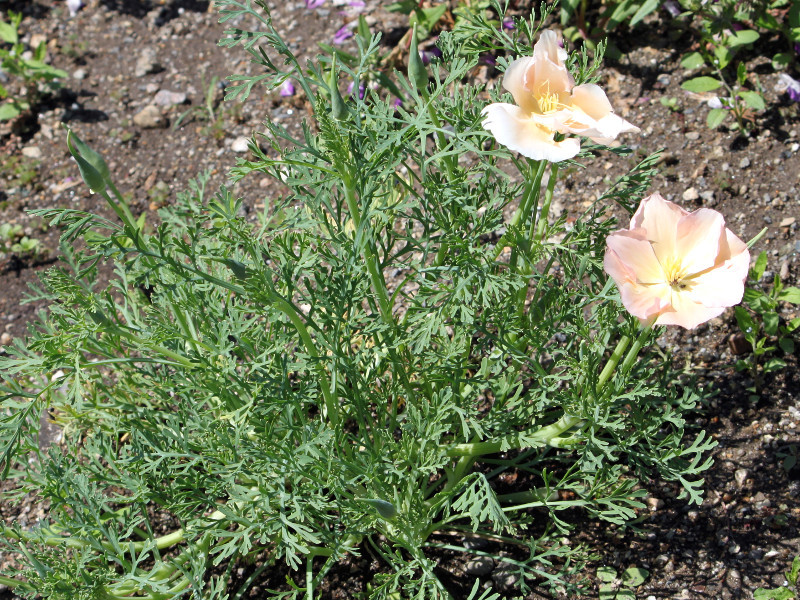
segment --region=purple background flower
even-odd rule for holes
[[[353,33],[348,26],[343,26],[334,34],[333,43],[338,45],[342,43],[349,38],[353,36]]]

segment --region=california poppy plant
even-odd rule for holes
[[[624,307],[644,322],[660,325],[678,325],[690,330],[722,313],[725,308],[738,304],[742,299],[750,258],[746,244],[726,228],[723,216],[712,209],[700,209],[691,213],[656,194],[643,199],[631,222],[630,229],[617,231],[608,236],[603,268],[617,283]]]
[[[534,48],[533,56],[516,59],[508,68],[503,79],[503,87],[511,93],[517,104],[493,103],[483,109],[484,120],[481,125],[491,133],[499,143],[531,159],[558,162],[574,157],[580,150],[580,140],[569,138],[557,141],[555,135],[573,133],[589,138],[598,143],[608,144],[623,132],[638,132],[639,129],[615,114],[604,91],[595,84],[576,85],[565,64],[568,53],[558,45],[556,33],[544,30]]]

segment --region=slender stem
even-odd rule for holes
[[[306,560],[305,578],[306,588],[306,598],[309,600],[313,600],[314,596],[313,591],[313,561],[314,555],[309,553]]]
[[[559,165],[558,163],[552,163],[552,165],[544,200],[540,213],[538,221],[538,225],[535,239],[537,242],[541,240],[543,236],[545,227],[547,224],[550,208],[556,182],[558,177]],[[530,227],[532,232],[533,223]]]
[[[314,360],[321,387],[326,409],[327,415],[331,422],[331,424],[335,426],[339,424],[340,418],[338,407],[332,392],[330,383],[319,353],[313,340],[304,322],[291,303],[279,297],[274,300],[274,306],[282,312],[289,318],[299,335],[307,351]]]
[[[581,418],[565,414],[556,422],[548,426],[542,427],[530,434],[515,434],[498,441],[489,441],[454,445],[447,451],[447,455],[453,457],[473,457],[500,452],[503,448],[515,448],[521,445],[531,446],[536,445],[546,445],[550,439],[557,437],[582,422]]]
[[[438,145],[442,150],[446,147],[447,143],[443,134],[441,124],[428,91],[426,88],[422,88],[420,91],[424,101],[425,101],[428,114],[437,131],[436,134]],[[451,181],[453,179],[456,166],[453,160],[455,156],[449,155],[443,157],[446,170]]]
[[[364,256],[373,289],[378,297],[379,310],[384,323],[389,326],[392,334],[397,334],[398,327],[393,314],[392,307],[382,270],[380,268],[374,250],[372,236],[367,236],[364,252]],[[336,165],[344,185],[345,198],[348,208],[357,230],[361,228],[362,218],[351,177],[345,165]],[[388,348],[391,360],[394,366],[395,373],[399,374],[402,384],[409,398],[413,398],[414,394],[407,376],[406,370],[400,362],[394,349]],[[396,421],[396,397],[391,412],[393,426]],[[401,353],[405,353],[405,348],[402,344],[398,349]]]
[[[18,587],[22,587],[30,589],[30,584],[26,581],[17,580],[17,579],[4,576],[0,576],[0,584],[4,585],[10,589],[14,589]]]
[[[652,324],[647,324],[641,331],[639,335],[630,349],[621,366],[620,370],[622,374],[627,374],[632,367],[643,345],[649,338],[652,331]]]
[[[616,346],[598,379],[597,386],[598,390],[602,389],[613,373],[627,347],[630,342],[630,336],[624,335],[619,341]]]
[[[378,298],[378,302],[383,321],[393,326],[395,325],[386,285],[381,271],[378,267],[377,260],[374,251],[371,237],[368,237],[364,251],[365,258],[372,286]],[[352,218],[357,230],[361,227],[362,219],[360,211],[353,187],[351,178],[346,173],[340,172],[344,184],[345,198]]]
[[[547,163],[545,160],[539,162],[528,160],[529,170],[526,177],[527,181],[524,189],[523,196],[517,209],[508,227],[507,231],[496,244],[493,259],[496,261],[511,237],[516,234],[518,228],[521,223],[530,218],[530,216],[534,208],[538,203],[538,198],[540,194],[541,182]]]

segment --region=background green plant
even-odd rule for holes
[[[67,77],[66,72],[48,65],[45,61],[47,50],[44,40],[33,50],[30,58],[25,57],[25,45],[20,41],[18,29],[22,19],[22,14],[8,11],[8,23],[0,18],[0,69],[19,80],[20,93],[15,95],[12,91],[0,84],[0,101],[7,100],[0,105],[0,120],[9,120],[18,116],[21,112],[29,110],[39,102],[43,91],[58,89],[58,79]]]
[[[797,330],[800,325],[800,317],[794,318],[787,322],[781,316],[781,303],[800,305],[800,288],[784,286],[778,274],[775,275],[769,288],[759,283],[763,277],[767,266],[767,252],[761,252],[750,271],[748,285],[745,291],[743,304],[734,308],[737,322],[752,350],[748,358],[737,361],[736,368],[740,370],[750,370],[754,378],[754,386],[753,391],[757,393],[760,389],[763,375],[785,368],[787,364],[780,356],[772,356],[778,348],[785,354],[794,354],[796,347]]]
[[[793,561],[790,569],[785,575],[787,582],[787,586],[783,587],[784,586],[771,589],[759,588],[753,593],[754,600],[789,600],[797,597],[798,587],[798,579],[800,576],[800,557],[795,557]]]
[[[266,203],[255,224],[243,219],[242,202],[225,186],[212,194],[203,175],[165,209],[154,232],[132,214],[103,159],[70,131],[67,144],[89,188],[109,203],[116,220],[68,208],[35,211],[62,229],[62,265],[47,272],[33,297],[51,302],[26,343],[18,342],[1,361],[0,461],[18,496],[33,493],[49,505],[49,521],[32,528],[4,527],[0,542],[20,564],[0,576],[18,595],[48,598],[241,598],[258,576],[282,563],[291,571],[284,589],[263,592],[271,598],[314,598],[328,572],[348,554],[372,554],[384,566],[363,592],[370,598],[451,598],[435,571],[437,555],[447,552],[494,554],[502,547],[521,594],[533,587],[574,586],[586,552],[571,536],[575,512],[621,525],[634,519],[651,477],[677,482],[686,500],[700,504],[707,451],[715,445],[701,433],[687,434],[684,416],[703,395],[701,386],[680,386],[663,360],[647,349],[654,333],[624,312],[601,267],[606,235],[617,225],[609,213],[614,201],[631,213],[649,186],[659,154],[644,158],[568,228],[565,217],[547,219],[560,166],[521,160],[493,144],[480,125],[485,89],[464,82],[483,54],[501,49],[500,65],[531,51],[539,21],[534,14],[509,32],[494,25],[504,9],[494,2],[494,14],[465,13],[456,30],[439,35],[443,59],[426,72],[418,63],[395,83],[408,101],[401,107],[372,89],[344,101],[338,79],[364,81],[379,49],[378,35],[360,43],[355,67],[325,58],[302,65],[273,28],[265,3],[216,0],[224,22],[246,17],[257,25],[252,31],[230,26],[220,45],[244,47],[264,73],[232,76],[228,98],[246,97],[257,84],[274,90],[291,76],[315,110],[298,136],[273,121],[231,173],[232,182],[255,173],[274,176],[288,191]],[[63,428],[64,448],[39,446],[38,428],[45,411]],[[575,55],[569,62],[578,82],[594,81],[598,61]],[[484,552],[461,546],[464,535],[482,537],[494,545]],[[234,569],[244,564],[250,576],[231,590]],[[610,150],[586,143],[579,162]],[[97,283],[102,264],[114,268],[109,283]],[[501,475],[518,476],[519,487],[502,489]],[[475,584],[469,598],[492,598]]]

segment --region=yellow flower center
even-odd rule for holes
[[[666,280],[666,281],[673,291],[682,291],[688,288],[691,284],[690,278],[687,275],[685,267],[682,264],[680,259],[670,258],[663,263],[662,266]]]
[[[543,83],[539,88],[539,93],[534,95],[539,107],[541,114],[549,114],[557,111],[566,106],[561,102],[558,93],[551,93],[549,87],[549,81]]]

